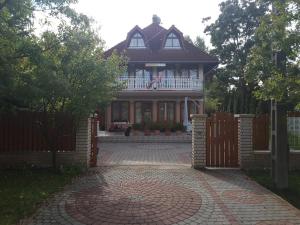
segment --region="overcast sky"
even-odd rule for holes
[[[202,18],[211,16],[213,21],[219,16],[219,9],[218,5],[222,0],[187,0],[183,1],[175,0],[79,0],[79,3],[74,6],[77,11],[85,14],[93,18],[101,28],[99,33],[106,43],[106,48],[112,47],[125,39],[128,32],[130,30],[136,25],[138,25],[143,28],[149,25],[152,21],[152,15],[156,14],[161,18],[162,26],[168,29],[173,24],[186,35],[189,35],[194,40],[197,35],[203,36],[208,45],[209,38],[204,35],[203,31],[205,26],[202,22]]]

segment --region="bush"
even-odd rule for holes
[[[136,123],[132,125],[132,129],[141,131],[142,129],[143,131],[143,127],[142,124],[138,123]]]
[[[175,123],[173,127],[174,130],[177,131],[184,131],[184,127],[182,123]]]

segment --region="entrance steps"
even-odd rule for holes
[[[128,137],[124,135],[108,135],[104,136],[100,135],[98,137],[99,142],[102,143],[190,143],[192,142],[192,138],[191,134],[183,134],[179,135],[172,135],[168,136],[162,135],[145,136],[141,135],[137,136],[128,136]]]

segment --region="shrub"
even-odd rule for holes
[[[138,123],[136,123],[132,125],[132,129],[141,131],[142,129],[143,131],[143,127],[142,124]]]

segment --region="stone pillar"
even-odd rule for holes
[[[106,130],[109,130],[111,123],[111,111],[112,113],[111,109],[111,105],[110,104],[107,108],[106,113]]]
[[[157,102],[155,99],[152,103],[152,120],[153,122],[157,122],[158,121],[158,117],[157,119],[158,116],[158,113]]]
[[[204,168],[206,165],[206,121],[207,115],[203,114],[194,114],[191,116],[192,120],[192,167],[195,168]]]
[[[90,167],[89,166],[90,159],[91,145],[91,119],[82,119],[79,123],[76,133],[76,148],[75,152],[74,163],[80,164],[86,168]]]
[[[134,119],[135,109],[134,105],[135,107],[135,105],[133,100],[131,100],[129,104],[130,104],[129,107],[130,107],[129,110],[130,114],[129,117],[129,121],[132,125],[134,123],[135,117]]]
[[[175,111],[176,119],[176,123],[180,123],[181,115],[180,101],[178,99],[176,102],[176,113]]]
[[[238,118],[238,152],[239,162],[240,168],[244,169],[248,169],[252,167],[253,167],[254,160],[253,139],[253,119],[255,115],[251,114],[240,114],[234,116]]]

